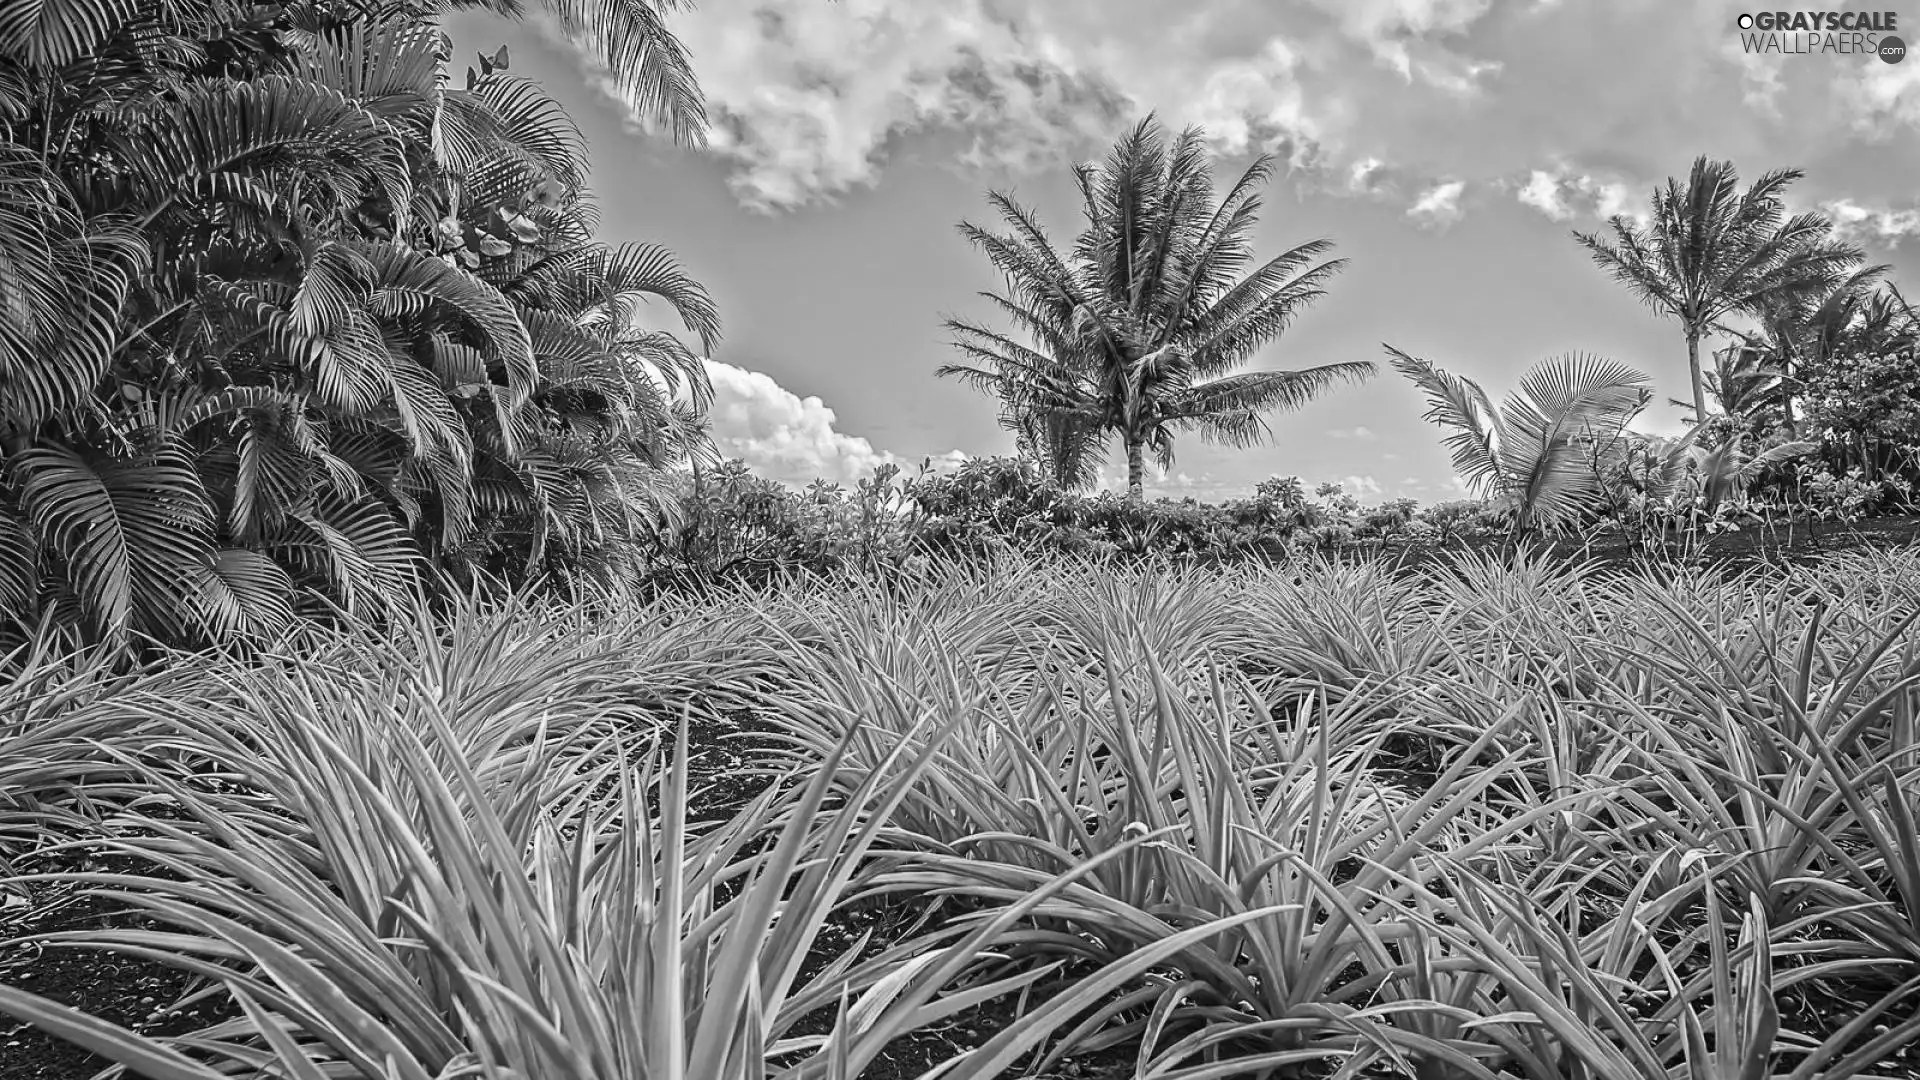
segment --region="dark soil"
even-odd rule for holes
[[[84,894],[86,887],[67,883],[37,883],[0,889],[0,984],[25,989],[145,1034],[162,1035],[187,1032],[237,1013],[223,994],[178,1007],[203,984],[200,979],[154,961],[83,948],[45,947],[13,940],[35,934],[95,930],[135,923],[117,903]],[[110,1064],[89,1052],[8,1017],[0,1016],[0,1076],[10,1080],[67,1080],[89,1076]],[[149,868],[124,857],[70,850],[17,860],[14,865],[21,873],[138,872]]]

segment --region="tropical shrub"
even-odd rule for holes
[[[1844,352],[1804,376],[1807,431],[1821,436],[1837,476],[1858,467],[1874,478],[1897,476],[1920,482],[1920,347],[1910,339],[1881,350]]]
[[[1857,466],[1840,475],[1818,466],[1804,463],[1801,467],[1799,501],[1817,518],[1853,522],[1893,506],[1910,506],[1913,487],[1902,477],[1894,476],[1871,479]]]
[[[429,8],[344,9],[312,2],[266,7],[140,3],[70,5],[0,22],[0,297],[0,610],[29,619],[52,618],[100,641],[270,638],[300,612],[377,610],[405,600],[428,564],[499,573],[620,563],[631,541],[652,529],[646,510],[661,468],[685,457],[707,392],[698,358],[674,335],[636,329],[630,315],[643,296],[664,298],[706,347],[719,329],[710,298],[658,247],[594,242],[580,135],[554,102],[494,53],[461,86],[447,84],[450,45]],[[646,5],[587,9],[559,0],[553,13],[612,63],[612,74],[676,132],[693,134],[700,113],[683,54]]]

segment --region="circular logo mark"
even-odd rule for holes
[[[1736,19],[1737,27],[1741,30],[1752,30],[1754,23],[1754,17],[1750,14],[1743,13]]]
[[[1883,36],[1878,39],[1878,54],[1880,59],[1887,64],[1897,64],[1903,60],[1907,51],[1903,40],[1895,36]]]

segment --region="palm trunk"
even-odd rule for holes
[[[1686,332],[1690,380],[1697,424],[1704,423],[1707,417],[1705,399],[1705,391],[1699,357],[1700,330],[1689,325]]]
[[[1143,484],[1144,476],[1143,443],[1139,440],[1128,437],[1125,444],[1128,470],[1128,498],[1134,502],[1141,502],[1144,498]]]
[[[1796,396],[1793,390],[1793,378],[1796,367],[1790,356],[1783,360],[1782,366],[1783,382],[1781,389],[1783,414],[1789,438],[1795,440],[1799,439],[1799,425],[1796,410]]]

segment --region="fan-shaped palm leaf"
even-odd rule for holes
[[[0,143],[0,260],[0,437],[10,427],[23,432],[77,406],[97,385],[118,342],[121,318],[136,274],[144,266],[146,251],[136,234],[119,225],[83,222],[67,188],[27,148]]]
[[[287,528],[267,541],[265,549],[275,560],[325,584],[349,612],[383,611],[412,593],[420,582],[421,558],[409,534],[385,507],[371,500],[346,501],[322,492],[311,506],[289,512]]]
[[[179,454],[167,450],[143,459],[123,460],[86,457],[66,447],[36,447],[10,462],[10,479],[19,492],[19,502],[45,549],[60,559],[67,578],[97,630],[110,638],[123,639],[131,628],[172,635],[187,625],[193,599],[199,595],[210,553],[211,524],[203,491],[191,465]]]
[[[670,251],[655,244],[631,243],[612,247],[591,244],[540,261],[504,290],[510,297],[528,306],[558,312],[578,319],[592,314],[609,340],[627,332],[640,306],[652,297],[665,301],[680,317],[686,329],[700,336],[703,348],[710,352],[720,337],[719,314],[708,291],[684,271]]]
[[[704,145],[707,114],[686,50],[666,25],[666,15],[682,6],[682,0],[549,0],[544,6],[557,20],[563,33],[583,47],[609,70],[613,84],[638,115],[664,129],[676,143],[692,146]],[[460,0],[459,6],[486,6],[496,10],[516,12],[519,0]]]
[[[217,637],[257,639],[278,633],[293,621],[293,581],[282,567],[264,554],[250,550],[224,549],[214,553],[199,604],[205,624]]]
[[[1622,364],[1577,353],[1541,363],[1524,375],[1519,388],[1496,411],[1484,391],[1473,382],[1388,346],[1391,364],[1426,393],[1431,406],[1423,418],[1454,430],[1445,442],[1452,448],[1454,468],[1464,482],[1516,501],[1515,533],[1560,527],[1593,509],[1605,499],[1605,480],[1616,472],[1625,453],[1622,432],[1652,397],[1645,375]]]
[[[317,34],[287,33],[296,44],[298,58],[291,71],[297,78],[331,89],[372,115],[416,130],[429,137],[436,107],[441,61],[442,34],[436,26],[410,19],[392,18],[383,21],[357,20],[333,24]]]
[[[1535,367],[1523,377],[1517,394],[1509,397],[1501,407],[1502,467],[1520,501],[1522,528],[1535,523],[1551,529],[1574,519],[1600,501],[1605,466],[1598,460],[1599,453],[1616,446],[1627,423],[1652,399],[1646,376],[1621,363],[1576,353]]]
[[[496,71],[481,78],[471,89],[447,88],[444,92],[444,108],[436,135],[436,152],[447,169],[464,178],[483,166],[509,169],[516,177],[514,198],[529,194],[537,181],[553,180],[573,190],[585,185],[588,165],[584,138],[566,111],[533,80]],[[478,192],[505,202],[506,190]],[[505,187],[504,180],[494,180],[491,185]]]
[[[1429,408],[1422,418],[1452,432],[1443,441],[1452,450],[1452,468],[1464,483],[1473,488],[1498,487],[1501,468],[1503,441],[1499,414],[1481,386],[1473,380],[1439,369],[1428,362],[1385,345],[1393,367],[1416,384],[1429,397]]]
[[[134,117],[115,135],[115,152],[138,187],[150,219],[177,205],[215,206],[232,201],[233,190],[218,183],[225,178],[248,183],[248,192],[300,191],[303,200],[317,200],[313,210],[274,204],[293,226],[302,226],[313,213],[339,218],[348,214],[370,193],[380,192],[397,211],[408,207],[411,179],[401,140],[394,129],[362,105],[319,83],[279,75],[241,82],[210,80],[193,83]]]
[[[24,614],[32,610],[38,597],[40,570],[38,544],[30,525],[12,508],[0,503],[0,610]]]

